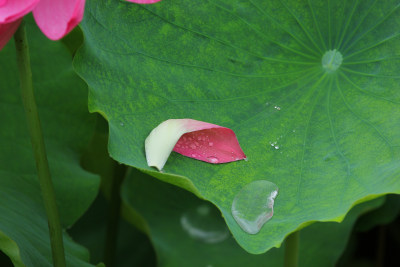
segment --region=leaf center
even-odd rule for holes
[[[330,50],[325,53],[322,58],[322,65],[326,72],[331,73],[335,72],[340,66],[342,64],[343,58],[342,54],[338,51],[335,48],[334,50]]]

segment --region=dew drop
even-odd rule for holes
[[[222,242],[229,237],[229,232],[224,221],[221,216],[220,212],[214,207],[209,204],[201,204],[195,208],[188,211],[181,216],[180,221],[182,227],[185,232],[192,238],[209,244]]]
[[[218,163],[219,161],[217,157],[211,156],[206,158],[208,159],[207,160],[211,163]]]
[[[279,146],[274,146],[275,149],[279,149]]]
[[[191,149],[195,149],[198,147],[193,143],[189,145]]]
[[[280,110],[282,109],[278,106],[274,106],[275,109]]]
[[[191,157],[196,158],[198,156],[195,154],[191,154]]]
[[[208,145],[211,147],[214,145],[213,142],[209,142]]]
[[[250,234],[257,234],[265,223],[272,218],[273,214],[274,199],[275,199],[278,193],[278,188],[274,183],[264,180],[258,180],[250,183],[243,187],[235,197],[232,203],[231,211],[234,218],[241,228],[246,232]]]

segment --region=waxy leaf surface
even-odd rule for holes
[[[213,203],[220,209],[234,237],[243,248],[252,253],[261,253],[280,244],[288,234],[315,221],[340,221],[354,204],[388,193],[400,193],[399,173],[400,131],[400,53],[400,4],[399,0],[379,1],[254,0],[210,1],[169,0],[145,6],[115,1],[88,1],[82,26],[86,40],[75,60],[75,68],[90,86],[89,103],[91,111],[100,113],[108,120],[110,129],[109,152],[117,161],[136,167],[162,180],[184,188]],[[220,165],[211,165],[176,154],[171,155],[163,173],[158,173],[147,166],[144,151],[144,141],[152,129],[161,122],[171,118],[191,118],[228,127],[234,131],[249,160]],[[233,198],[246,184],[259,179],[269,180],[279,187],[279,196],[275,199],[274,216],[257,235],[245,234],[235,222],[230,212]]]
[[[283,266],[284,256],[284,246],[270,250],[262,255],[252,255],[241,249],[229,233],[219,210],[207,201],[201,200],[192,194],[182,189],[160,181],[137,171],[132,171],[124,181],[121,192],[124,206],[128,206],[130,211],[135,211],[142,216],[147,225],[148,233],[157,254],[158,266],[162,267],[185,266],[201,267],[208,266],[252,267],[267,266]],[[383,197],[354,206],[341,223],[333,222],[319,222],[311,225],[300,232],[301,238],[299,258],[299,267],[334,266],[344,250],[356,219],[362,214],[383,204],[385,198]]]

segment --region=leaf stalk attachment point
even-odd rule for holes
[[[53,260],[54,267],[64,267],[66,266],[63,242],[62,231],[57,207],[56,200],[47,158],[36,102],[34,96],[28,43],[24,21],[22,21],[14,36],[19,73],[22,98],[23,103],[32,146],[35,159],[38,177],[44,204],[48,220],[49,231]]]

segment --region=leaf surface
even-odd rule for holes
[[[91,111],[100,113],[108,120],[110,132],[109,149],[111,156],[118,161],[136,167],[161,180],[180,186],[213,203],[220,209],[232,233],[240,245],[250,253],[261,253],[279,245],[288,234],[315,221],[340,221],[354,204],[388,193],[400,193],[399,173],[400,139],[400,92],[399,88],[400,4],[398,0],[381,2],[375,1],[257,0],[209,1],[166,0],[153,5],[144,6],[114,1],[88,1],[82,27],[86,40],[75,60],[75,68],[90,86],[89,105]],[[190,118],[223,126],[234,130],[243,149],[249,160],[215,166],[175,154],[171,155],[165,166],[165,173],[160,173],[147,166],[144,151],[144,140],[153,128],[163,121],[172,118]],[[275,202],[275,215],[257,235],[248,235],[238,226],[231,215],[231,205],[235,196],[246,184],[259,179],[269,180],[279,186],[279,195]],[[342,64],[336,57],[324,58],[325,53],[335,50],[342,55]]]
[[[170,266],[224,266],[239,267],[245,265],[249,267],[268,266],[282,266],[284,259],[284,247],[272,249],[261,255],[252,255],[242,250],[229,233],[226,225],[218,209],[208,202],[200,199],[186,191],[168,184],[159,181],[145,174],[133,170],[124,182],[121,191],[123,203],[142,216],[147,225],[148,233],[156,251],[159,266],[165,267]],[[384,197],[354,206],[341,223],[333,222],[318,222],[300,231],[300,239],[299,266],[309,267],[328,266],[334,266],[345,248],[353,226],[359,216],[367,211],[375,209],[384,203]]]

